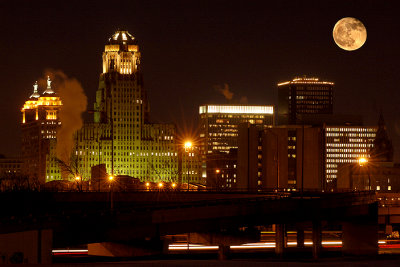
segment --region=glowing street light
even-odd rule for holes
[[[158,185],[159,188],[162,188],[163,187],[163,183],[161,182],[159,182]]]
[[[186,178],[188,186],[187,189],[189,192],[189,184],[190,180],[188,161],[190,162],[190,153],[188,153],[189,158],[185,157],[186,165],[185,163],[186,167]],[[184,144],[185,153],[186,152],[188,152],[192,150],[193,145],[191,141],[186,141]]]
[[[368,163],[368,159],[363,157],[362,157],[358,159],[358,164],[361,166],[363,166]]]
[[[146,187],[149,187],[150,185],[150,183],[148,182],[146,182]]]
[[[184,143],[184,147],[186,151],[187,150],[191,149],[193,144],[192,143],[191,141],[187,141]]]
[[[112,175],[111,174],[108,178],[109,182],[110,182],[109,186],[110,190],[110,209],[112,212],[114,208],[113,193],[113,183],[112,183],[114,179],[114,176]]]
[[[175,188],[176,187],[176,183],[172,183],[172,188]]]
[[[368,159],[363,157],[362,157],[358,159],[358,163],[361,167],[365,166],[367,167],[368,179],[368,190],[371,190],[371,181],[370,172],[368,164]]]
[[[215,171],[218,175],[220,173],[220,169],[218,169]]]
[[[77,185],[78,191],[82,191],[83,187],[82,183],[81,178],[78,174],[75,178],[75,179],[77,183]]]

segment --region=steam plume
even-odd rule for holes
[[[221,93],[227,100],[232,100],[234,93],[230,91],[229,86],[227,83],[224,83],[224,87],[222,89],[222,87],[218,85],[219,86],[215,86],[215,89]]]
[[[66,74],[59,70],[46,70],[46,77],[49,76],[53,81],[55,90],[60,97],[63,105],[60,111],[59,118],[61,122],[61,127],[57,132],[57,146],[56,148],[57,158],[68,164],[70,160],[72,150],[74,146],[74,142],[73,137],[74,133],[82,127],[83,123],[81,115],[86,109],[87,105],[87,98],[80,82],[74,78],[69,78]]]

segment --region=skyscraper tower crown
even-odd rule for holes
[[[34,90],[34,91],[32,95],[31,94],[30,98],[36,98],[36,99],[40,97],[40,94],[38,92],[38,83],[37,80],[33,86]]]
[[[128,31],[122,30],[117,30],[109,39],[108,45],[109,44],[128,45],[136,45],[137,42],[136,41],[135,37],[131,35]]]
[[[279,124],[299,124],[307,118],[311,118],[317,115],[326,114],[333,114],[333,90],[334,82],[322,81],[315,77],[308,78],[304,76],[302,77],[297,77],[290,81],[283,82],[278,84],[278,120]]]
[[[53,81],[51,81],[49,76],[48,75],[47,82],[47,87],[45,91],[44,90],[43,95],[50,94],[48,95],[54,94],[55,94],[55,93],[51,87],[51,82]]]
[[[116,72],[120,74],[132,74],[136,72],[140,64],[140,53],[137,44],[136,40],[130,33],[126,31],[119,30],[110,37],[108,43],[105,45],[105,49],[103,55],[103,73],[114,73]]]

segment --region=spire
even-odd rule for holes
[[[47,82],[47,87],[43,94],[53,94],[56,93],[52,90],[51,85],[52,81],[51,81],[49,76],[48,75]]]
[[[34,90],[32,96],[31,94],[30,98],[39,98],[40,96],[40,94],[38,92],[38,83],[37,80],[33,86]]]
[[[386,125],[383,116],[382,110],[381,109],[378,124],[378,130],[377,130],[375,139],[373,143],[374,145],[370,152],[371,159],[372,161],[381,162],[392,162],[393,160],[393,148],[392,143],[388,136],[386,129]]]

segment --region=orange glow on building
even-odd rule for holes
[[[40,184],[55,179],[56,175],[55,169],[51,169],[47,166],[55,166],[55,162],[49,162],[54,160],[49,157],[50,147],[54,146],[58,128],[60,127],[61,123],[58,115],[62,106],[61,98],[52,90],[50,77],[47,78],[47,88],[40,93],[37,81],[33,86],[34,90],[32,95],[25,102],[21,109],[22,117],[22,157],[24,158],[23,171],[30,177],[38,177]]]

